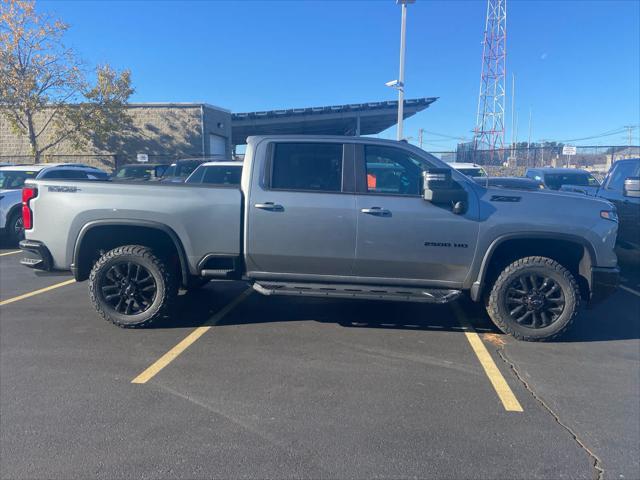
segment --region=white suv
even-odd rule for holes
[[[21,190],[26,179],[68,179],[107,180],[109,175],[102,170],[82,164],[66,163],[46,163],[44,164],[20,165],[0,167],[0,232],[8,235],[11,241],[16,242],[23,238],[23,233],[21,209]]]

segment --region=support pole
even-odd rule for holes
[[[401,8],[402,13],[401,22],[400,60],[398,84],[398,110],[397,133],[397,139],[398,141],[403,139],[403,118],[404,96],[404,77],[405,55],[406,17],[407,7],[406,3],[402,3]]]

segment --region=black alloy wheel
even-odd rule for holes
[[[565,304],[564,294],[559,284],[551,277],[537,273],[521,274],[514,280],[508,288],[506,294],[506,303],[512,320],[525,327],[536,329],[547,327],[558,320],[564,310]]]
[[[103,276],[100,288],[105,302],[117,312],[126,315],[136,315],[147,311],[153,303],[157,292],[157,285],[151,273],[142,265],[129,261],[113,263]]]

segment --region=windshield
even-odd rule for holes
[[[458,169],[459,172],[470,177],[485,177],[486,175],[485,171],[481,168],[462,168]]]
[[[38,172],[36,171],[0,171],[0,189],[20,189],[24,184],[26,179],[34,178]]]
[[[184,178],[188,177],[202,162],[183,162],[178,164],[177,164],[175,176],[179,177]]]
[[[155,167],[151,166],[139,166],[129,166],[123,167],[119,169],[115,176],[118,178],[132,177],[137,178],[151,177],[155,175],[154,174]]]
[[[202,182],[205,183],[221,185],[239,185],[241,180],[242,168],[241,166],[233,167],[235,166],[228,166],[226,167],[208,167],[206,168]]]
[[[591,174],[584,172],[578,172],[574,173],[554,173],[545,175],[545,183],[549,188],[557,190],[563,185],[585,186],[598,187],[599,183]]]

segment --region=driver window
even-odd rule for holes
[[[368,192],[372,193],[419,196],[421,194],[422,172],[419,161],[406,152],[392,147],[365,146],[366,183]]]

